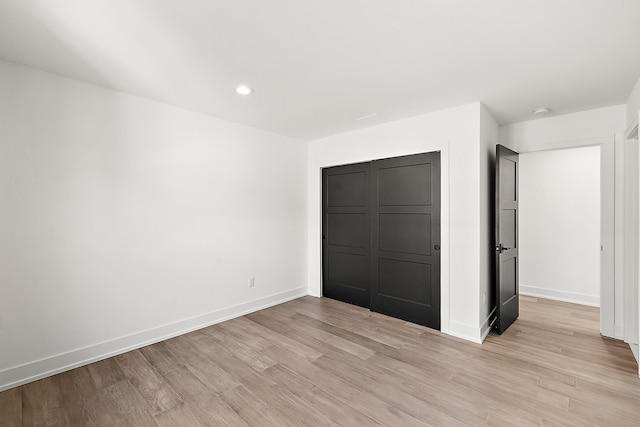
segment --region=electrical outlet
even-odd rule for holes
[[[255,277],[251,276],[253,277],[249,277],[248,281],[248,285],[250,288],[255,286]]]

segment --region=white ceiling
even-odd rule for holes
[[[0,0],[0,58],[40,68],[47,71],[306,140],[481,100],[500,124],[532,119],[531,109],[548,105],[558,114],[624,103],[640,74],[640,0],[197,0]],[[255,95],[242,98],[233,91],[240,82],[255,88]],[[374,113],[378,116],[358,121],[353,119]]]

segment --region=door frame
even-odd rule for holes
[[[426,147],[422,147],[417,151],[401,151],[389,153],[386,152],[380,155],[369,155],[363,156],[355,155],[347,161],[334,164],[324,164],[316,172],[319,177],[319,198],[320,211],[322,210],[322,177],[323,169],[332,167],[391,158],[438,151],[440,155],[441,168],[440,173],[441,204],[440,277],[440,321],[440,332],[449,334],[450,328],[450,274],[449,267],[450,253],[449,230],[450,224],[449,213],[449,141]],[[320,219],[316,229],[317,236],[322,236],[322,213],[320,212]],[[320,268],[320,288],[318,292],[321,297],[323,280],[322,273],[322,268]],[[319,265],[322,266],[322,239],[320,239]]]
[[[623,224],[616,224],[616,208],[615,185],[615,163],[616,159],[615,146],[615,135],[608,137],[592,138],[564,141],[559,141],[542,145],[516,147],[516,151],[522,154],[544,151],[595,146],[600,146],[600,195],[601,203],[600,222],[601,245],[600,266],[600,331],[602,335],[615,338],[621,338],[622,330],[622,323],[616,322],[617,318],[622,317],[622,297],[621,280],[617,280],[615,275],[616,265],[615,253],[622,254],[618,247],[622,243],[615,238],[617,230]]]

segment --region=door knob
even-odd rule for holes
[[[512,249],[504,246],[501,243],[495,247],[496,252],[501,253],[507,250]]]

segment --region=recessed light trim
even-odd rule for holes
[[[254,90],[251,88],[245,85],[241,85],[237,87],[236,88],[236,92],[237,94],[245,96],[250,95],[254,93]]]
[[[548,114],[551,110],[549,107],[539,107],[532,110],[533,114],[540,115]]]

